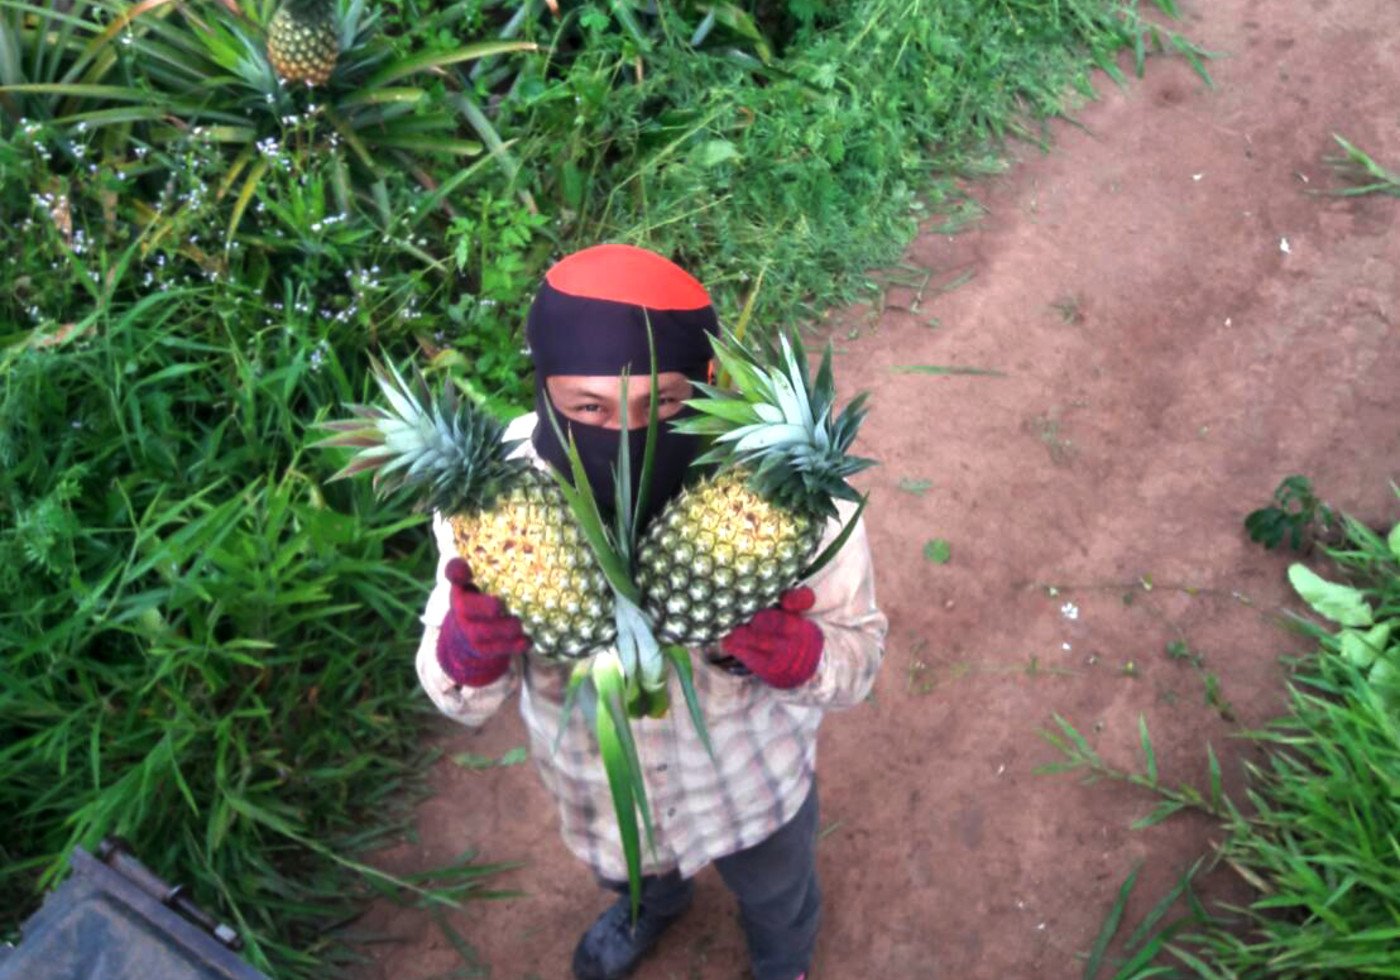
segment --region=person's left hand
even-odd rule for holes
[[[800,587],[783,592],[778,606],[759,611],[750,622],[735,629],[720,641],[720,649],[741,662],[757,677],[775,688],[786,689],[800,686],[815,674],[823,649],[823,635],[818,625],[803,615],[814,606],[815,596],[810,588]]]

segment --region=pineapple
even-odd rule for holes
[[[461,399],[449,383],[434,404],[420,374],[411,387],[397,370],[386,372],[376,364],[374,375],[389,407],[349,406],[358,419],[324,423],[326,428],[338,433],[316,445],[357,447],[359,451],[335,478],[372,470],[376,488],[389,492],[408,485],[418,491],[423,505],[448,515],[457,551],[471,568],[476,585],[501,600],[511,614],[519,617],[536,653],[552,660],[576,660],[611,644],[616,636],[613,593],[557,483],[526,460],[509,457],[516,444],[503,442],[501,425]]]
[[[288,83],[304,82],[310,85],[324,84],[331,77],[339,52],[339,32],[335,9],[335,0],[285,0],[269,22],[267,43],[268,57],[278,75]]]
[[[759,352],[732,342],[714,342],[716,357],[738,391],[698,385],[704,396],[688,403],[701,414],[676,424],[676,430],[716,437],[712,447],[696,464],[718,463],[716,471],[680,494],[648,527],[638,553],[637,581],[660,640],[692,646],[715,642],[759,610],[776,604],[782,592],[796,584],[811,563],[829,519],[836,516],[835,499],[860,500],[846,479],[873,463],[847,454],[865,413],[863,393],[835,417],[830,347],[813,380],[800,339],[782,336],[779,351]]]

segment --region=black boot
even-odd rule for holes
[[[693,891],[687,886],[683,895],[673,899],[666,913],[658,912],[644,901],[640,908],[636,922],[632,922],[630,900],[625,895],[602,914],[581,938],[575,950],[572,967],[575,980],[620,980],[628,975],[671,925],[680,918],[689,907]]]

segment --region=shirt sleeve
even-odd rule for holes
[[[439,557],[436,581],[421,619],[423,632],[416,658],[416,665],[420,682],[429,697],[443,714],[467,726],[474,727],[481,725],[495,713],[520,684],[520,658],[514,658],[508,673],[499,680],[479,689],[457,685],[440,667],[436,651],[441,626],[450,610],[450,584],[444,574],[447,562],[456,554],[450,524],[440,513],[434,513],[433,528],[439,551]]]
[[[861,519],[836,557],[804,584],[814,591],[815,603],[807,615],[818,624],[823,634],[823,649],[816,673],[809,681],[790,690],[773,690],[773,696],[785,702],[807,707],[839,710],[860,704],[870,692],[882,660],[888,620],[876,605],[874,576],[865,524]],[[825,548],[854,513],[854,505],[842,503],[838,509],[838,521],[833,521],[821,548]]]

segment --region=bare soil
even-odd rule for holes
[[[1218,87],[1207,89],[1182,59],[1150,61],[1146,78],[1120,90],[1104,80],[1101,97],[1055,127],[1053,150],[1026,149],[1006,176],[974,187],[988,213],[960,235],[924,233],[904,261],[933,275],[927,289],[891,288],[881,306],[832,312],[842,387],[877,392],[862,448],[883,462],[867,482],[880,596],[893,626],[883,671],[870,704],[827,719],[820,757],[825,832],[819,851],[827,912],[814,977],[1075,978],[1123,877],[1140,858],[1146,865],[1130,915],[1141,912],[1220,835],[1209,819],[1185,815],[1143,832],[1128,829],[1155,801],[1129,788],[1031,772],[1057,756],[1036,734],[1057,712],[1077,725],[1109,761],[1135,764],[1139,714],[1151,725],[1164,777],[1205,785],[1207,742],[1223,757],[1228,788],[1240,790],[1240,758],[1253,750],[1232,735],[1277,713],[1285,698],[1279,655],[1300,647],[1279,625],[1289,558],[1248,542],[1241,522],[1290,473],[1308,474],[1327,500],[1376,525],[1397,517],[1390,483],[1400,472],[1400,199],[1312,195],[1338,183],[1324,163],[1336,131],[1393,166],[1400,160],[1400,4],[1388,0],[1219,0],[1191,5],[1184,32],[1224,56],[1210,65]],[[495,880],[523,897],[473,904],[448,919],[480,954],[473,973],[423,911],[379,907],[359,927],[384,935],[359,977],[399,980],[460,975],[563,979],[575,940],[606,902],[557,838],[552,805],[529,764],[474,771],[443,761],[418,816],[419,843],[387,854],[384,864],[400,871],[428,867],[473,848],[485,859],[526,862]],[[642,980],[743,977],[744,952],[732,902],[712,869],[700,875],[697,905],[637,974]],[[443,723],[437,735],[446,750],[498,757],[526,740],[513,707],[476,734]],[[905,364],[998,370],[1003,376],[938,376],[897,372]],[[922,555],[929,539],[947,539],[952,560],[936,565]],[[1224,871],[1209,887],[1236,900],[1249,894]],[[1176,640],[1204,658],[1199,669],[1164,652]],[[1205,671],[1217,676],[1222,704],[1207,704]],[[946,294],[935,290],[967,270],[975,279]]]

